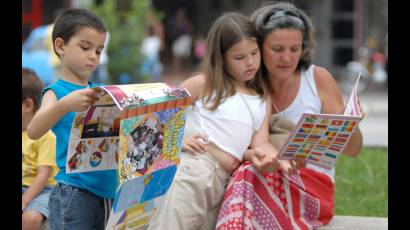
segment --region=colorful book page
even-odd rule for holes
[[[87,111],[78,113],[75,116],[70,134],[70,139],[67,154],[66,173],[74,173],[92,171],[116,169],[118,156],[119,142],[120,118],[120,110],[114,105],[96,105],[90,107]]]
[[[115,200],[113,204],[113,208],[115,213],[122,211],[135,205],[148,201],[165,194],[171,184],[177,169],[176,165],[173,165],[164,169],[156,171],[148,175],[146,175],[129,180],[122,183],[116,194]]]
[[[121,111],[128,107],[133,107],[138,106],[149,105],[176,99],[189,97],[190,95],[188,91],[182,88],[175,87],[171,87],[166,84],[162,83],[151,83],[147,84],[141,84],[121,85],[99,86],[99,88],[107,92]]]
[[[146,229],[150,223],[153,216],[160,206],[162,206],[164,201],[164,196],[160,196],[154,199],[138,204],[134,205],[130,207],[125,210],[115,213],[113,209],[111,209],[110,216],[105,229],[125,230],[123,229]]]
[[[340,115],[312,114],[304,113],[295,130],[291,134],[286,145],[281,150],[279,156],[282,159],[294,160],[298,159],[302,159],[309,163],[315,164],[324,168],[329,169],[333,167],[340,154],[343,150],[359,123],[361,118]]]
[[[357,93],[357,88],[360,77],[360,73],[358,78],[348,99],[346,104],[346,108],[343,115],[322,114],[304,113],[298,122],[295,128],[290,135],[286,143],[279,152],[279,159],[295,160],[302,159],[309,163],[311,163],[327,169],[334,167],[336,161],[348,142],[352,134],[360,123],[361,119],[360,107],[358,102]]]
[[[138,119],[143,120],[147,113],[152,118],[157,119],[162,126],[167,126],[162,117],[169,117],[187,105],[189,101],[189,93],[185,89],[179,88],[171,87],[163,83],[151,83],[149,84],[115,85],[109,86],[99,86],[94,88],[97,92],[99,100],[85,111],[76,113],[70,133],[67,155],[66,172],[71,173],[117,169],[119,152],[121,148],[121,143],[132,144],[132,141],[125,140],[131,136],[123,135],[124,140],[121,140],[120,131],[122,126],[125,132],[130,126],[135,126]],[[146,170],[151,171],[161,169],[178,162],[174,149],[174,154],[172,159],[159,157],[163,161],[157,161],[154,165],[151,161],[149,166]],[[146,145],[144,151],[152,155],[159,156],[162,151],[162,144],[154,146]],[[155,129],[155,135],[161,135],[162,141],[170,142],[174,136],[165,134],[158,130],[159,127]],[[143,175],[141,167],[143,163],[139,161],[139,172]],[[137,135],[132,132],[133,138]],[[178,125],[184,126],[184,122]],[[176,107],[178,110],[171,110]],[[152,131],[148,131],[150,136]],[[132,159],[136,160],[137,156]]]
[[[178,108],[173,108],[143,115],[133,115],[132,111],[127,114],[131,116],[121,119],[119,160],[119,176],[120,182],[130,180],[179,163],[179,157],[182,144],[182,140],[186,118],[184,109]]]

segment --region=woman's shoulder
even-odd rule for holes
[[[313,74],[315,79],[317,83],[325,83],[329,81],[334,80],[334,79],[331,73],[325,68],[321,66],[317,66],[315,65],[313,69]]]
[[[313,72],[319,96],[322,102],[326,108],[324,108],[324,112],[329,113],[335,113],[340,108],[335,108],[343,105],[342,96],[340,90],[336,81],[330,72],[326,68],[318,66],[315,66]]]
[[[313,69],[313,74],[318,90],[325,89],[329,89],[329,87],[331,88],[335,86],[337,86],[337,84],[334,78],[330,72],[325,68],[320,66],[316,66],[316,64]]]

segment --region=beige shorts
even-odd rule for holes
[[[215,228],[216,222],[219,212],[220,207],[222,203],[226,185],[230,177],[230,173],[223,169],[214,157],[208,153],[198,155],[194,155],[182,152],[181,157],[181,161],[179,165],[173,182],[167,193],[162,207],[154,215],[148,229],[154,229],[158,230],[169,229],[175,229],[180,230],[191,229],[195,230],[200,229],[206,229],[210,230]]]

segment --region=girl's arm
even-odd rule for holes
[[[200,154],[205,153],[207,150],[206,146],[203,141],[208,139],[207,138],[207,137],[201,134],[193,134],[192,136],[188,138],[184,138],[182,147],[182,151],[188,152],[193,154],[195,155],[199,153]]]
[[[262,124],[260,128],[254,135],[251,142],[250,149],[245,152],[244,156],[244,160],[250,161],[259,171],[270,172],[274,171],[278,168],[277,152],[276,148],[270,143],[269,138],[269,123],[271,111],[271,106],[270,99],[268,96],[266,105],[267,107],[265,117]]]
[[[72,92],[59,100],[58,101],[56,96],[52,90],[48,90],[43,96],[41,105],[39,109],[36,113],[33,118],[28,125],[27,130],[28,136],[32,139],[37,139],[44,135],[48,131],[57,123],[59,119],[69,112],[75,111],[76,112],[84,111],[86,109],[96,101],[98,100],[96,93],[93,89],[87,88],[85,89],[77,90]]]
[[[271,109],[270,96],[267,99],[267,112],[264,120],[260,130],[254,135],[251,145],[251,149],[247,150],[243,159],[251,161],[254,166],[260,171],[269,172],[273,172],[279,168],[283,171],[288,174],[293,174],[297,171],[299,167],[304,166],[299,162],[284,160],[277,159],[278,151],[272,144],[269,139],[269,124],[271,113]]]
[[[180,84],[180,87],[182,87],[188,90],[191,95],[189,100],[189,104],[193,104],[196,101],[202,97],[204,88],[205,88],[205,75],[201,74],[199,74],[189,78]],[[207,150],[206,149],[205,145],[201,143],[200,138],[204,140],[207,138],[200,134],[195,134],[191,136],[184,135],[182,147],[182,151],[185,151],[193,154],[202,153]]]
[[[322,113],[331,114],[342,114],[344,109],[344,104],[340,90],[336,82],[331,74],[325,69],[321,67],[314,67],[314,75],[318,91],[318,93],[322,103]],[[355,157],[360,153],[363,145],[363,139],[362,134],[358,126],[355,131],[352,135],[343,152],[346,156]]]
[[[201,74],[199,74],[189,78],[180,84],[180,86],[188,90],[191,95],[190,100],[190,104],[191,104],[198,100],[203,95],[203,91],[205,87],[205,75]]]
[[[32,183],[22,196],[22,210],[24,210],[31,201],[40,194],[46,185],[51,172],[51,166],[46,166],[42,165],[44,166],[39,166],[37,169],[37,174]]]

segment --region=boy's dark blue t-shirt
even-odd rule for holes
[[[55,177],[58,183],[68,184],[77,187],[85,189],[101,197],[108,198],[114,198],[117,185],[118,185],[118,179],[116,170],[107,170],[90,172],[66,174],[66,166],[69,138],[73,120],[75,116],[75,112],[69,112],[60,119],[52,128],[52,130],[56,136],[57,145],[56,148],[56,163],[60,170]],[[59,79],[54,83],[46,87],[43,91],[43,95],[48,90],[52,90],[56,96],[58,100],[76,90],[83,89],[89,87],[94,87],[99,85],[89,82],[89,86],[78,85]]]

